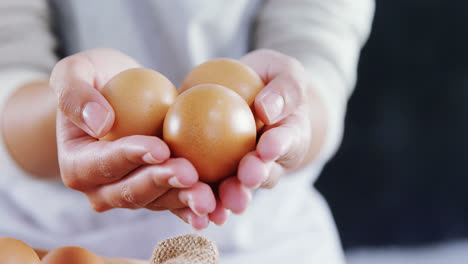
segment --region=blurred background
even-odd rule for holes
[[[328,164],[316,185],[329,202],[338,226],[343,245],[347,252],[350,263],[468,263],[468,218],[468,140],[464,139],[468,131],[468,52],[468,0],[378,0],[372,35],[362,53],[357,87],[349,103],[344,139],[339,152]]]

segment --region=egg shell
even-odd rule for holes
[[[8,237],[0,237],[0,264],[40,264],[41,262],[38,255],[36,253],[33,248],[28,245],[20,240]]]
[[[86,249],[79,247],[70,246],[68,247],[62,247],[51,251],[46,255],[42,258],[42,264],[85,264],[83,263],[90,264],[105,264],[104,260],[90,251]]]
[[[256,141],[256,129],[254,117],[248,105],[238,94],[223,86],[212,84],[203,84],[194,87],[181,94],[168,112],[164,123],[163,138],[170,148],[173,155],[186,158],[192,163],[199,173],[200,180],[207,182],[216,182],[228,176],[234,175],[240,159],[247,153],[255,149]]]
[[[247,102],[255,116],[254,100],[257,95],[264,87],[263,81],[255,71],[247,65],[237,60],[229,58],[217,58],[204,62],[193,69],[186,76],[179,88],[179,93],[182,93],[190,88],[200,84],[207,84],[209,83],[221,85],[231,89],[240,95]],[[257,131],[261,129],[264,124],[256,116],[257,127]]]
[[[137,68],[124,71],[113,77],[104,87],[101,92],[114,110],[115,114],[114,124],[109,133],[100,139],[111,141],[125,136],[138,135],[161,136],[164,118],[169,108],[174,102],[178,94],[177,90],[169,80],[159,72],[150,69],[142,68]]]

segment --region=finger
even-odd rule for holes
[[[212,213],[208,214],[210,221],[211,221],[217,225],[220,226],[226,223],[227,220],[230,214],[230,211],[224,208],[221,201],[217,199],[216,208]]]
[[[91,143],[85,141],[87,139],[79,139],[68,141],[61,147],[59,147],[60,157],[60,167],[62,179],[65,185],[73,189],[83,191],[98,185],[114,182],[118,180],[143,164],[160,164],[167,160],[170,156],[170,151],[166,144],[160,139],[156,137],[146,136],[128,136],[112,142],[106,141],[95,141]],[[80,163],[80,167],[75,165]]]
[[[180,201],[184,204],[188,206],[193,212],[199,215],[206,215],[214,211],[216,207],[216,199],[214,194],[210,186],[205,183],[197,182],[194,186],[180,191],[178,196]]]
[[[181,190],[172,188],[186,188],[192,186],[197,182],[198,178],[196,171],[190,163],[183,159],[172,159],[163,164],[159,165],[144,166],[134,171],[118,182],[105,185],[95,189],[91,192],[87,192],[88,198],[96,211],[104,211],[113,208],[127,208],[134,209],[146,207],[150,204],[154,204],[159,207],[154,207],[153,210],[163,210],[188,207],[187,205],[179,200],[176,192],[172,195],[175,190]],[[201,192],[197,188],[193,192]]]
[[[118,73],[129,68],[139,67],[139,64],[129,57],[114,50],[106,49],[97,49],[75,54],[64,59],[57,63],[51,74],[50,84],[51,88],[55,91],[58,97],[58,107],[74,124],[94,137],[101,137],[108,133],[114,122],[114,112],[112,108],[99,91],[101,90],[105,83]]]
[[[230,177],[222,182],[219,187],[219,193],[220,199],[222,203],[225,208],[230,210],[236,214],[240,214],[246,210],[248,204],[252,198],[252,194],[251,190],[246,187],[235,177]]]
[[[280,75],[269,83],[257,96],[255,100],[255,110],[258,117],[267,125],[275,124],[283,119],[292,113],[304,99],[304,91],[305,81],[302,80],[301,77],[291,73],[285,73]]]
[[[260,159],[256,151],[253,151],[244,156],[240,162],[238,168],[238,173],[237,177],[242,184],[248,188],[256,189],[267,179],[269,171],[270,164],[266,164],[266,162]]]
[[[183,208],[181,209],[177,209],[171,210],[172,213],[177,216],[181,219],[188,224],[190,224],[193,228],[197,230],[201,230],[207,228],[209,224],[209,221],[208,216],[200,216],[194,213],[191,209],[187,208]]]
[[[267,189],[271,189],[277,185],[282,175],[283,176],[285,172],[285,171],[284,167],[275,162],[272,162],[270,168],[269,167],[268,177],[260,184],[259,188]]]
[[[300,148],[300,145],[295,142],[298,135],[296,128],[291,127],[287,126],[280,126],[268,130],[263,134],[261,136],[256,147],[256,151],[260,159],[264,161],[276,161],[286,163],[287,161],[295,158],[297,150]]]
[[[264,161],[258,156],[256,152],[251,152],[245,156],[242,160],[239,165],[238,174],[238,178],[241,183],[248,188],[254,189],[261,188],[273,188],[278,182],[280,178],[284,172],[284,168],[279,164],[274,161]]]
[[[293,112],[295,109],[304,99],[307,84],[307,80],[304,68],[300,62],[293,58],[280,53],[269,50],[260,50],[251,53],[242,58],[241,61],[247,64],[258,73],[267,85],[264,88],[256,97],[254,105],[256,113],[266,125],[271,125],[281,120]]]
[[[215,197],[210,187],[206,183],[197,182],[192,186],[188,188],[180,190],[181,189],[171,189],[166,193],[155,200],[146,206],[147,209],[154,210],[168,210],[178,208],[183,208],[188,207],[195,213],[200,216],[209,214],[214,211],[216,206],[216,202]]]
[[[310,123],[306,121],[305,116],[299,110],[284,120],[277,126],[269,129],[262,134],[256,147],[256,151],[261,160],[266,161],[274,161],[286,168],[296,168],[304,159],[310,144],[311,138]]]

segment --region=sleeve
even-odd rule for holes
[[[48,79],[51,71],[57,60],[54,52],[55,46],[55,40],[50,28],[50,17],[48,5],[46,0],[0,0],[0,116],[3,111],[3,107],[10,96],[15,90],[24,84],[33,81]],[[7,179],[8,174],[18,175],[21,171],[9,155],[4,145],[0,143],[0,162],[2,166],[2,174],[0,177],[0,183]],[[0,139],[2,136],[0,128]]]
[[[322,161],[328,160],[336,151],[341,141],[347,101],[355,85],[357,74],[357,67],[360,51],[369,36],[375,7],[374,0],[267,0],[260,12],[255,33],[255,47],[273,49],[298,59],[306,69],[312,86],[322,98],[327,108],[329,124],[327,138],[318,159]]]
[[[48,79],[51,71],[57,60],[54,52],[55,46],[55,40],[50,28],[50,15],[48,5],[46,0],[1,0],[0,5],[0,106],[2,106],[10,94],[18,87],[27,82],[40,79]]]

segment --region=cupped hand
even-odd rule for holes
[[[263,90],[257,95],[254,103],[256,114],[265,124],[255,150],[244,156],[238,167],[237,176],[227,178],[219,185],[219,195],[223,206],[235,213],[241,213],[247,208],[252,196],[252,191],[258,188],[273,188],[282,176],[289,171],[303,167],[315,157],[324,141],[326,127],[324,106],[309,84],[304,68],[299,61],[283,54],[269,50],[259,50],[249,53],[240,60],[256,71],[266,84]]]
[[[139,135],[126,137],[113,141],[100,141],[96,139],[108,133],[114,122],[114,111],[100,92],[104,85],[115,75],[124,70],[141,66],[131,58],[117,51],[109,49],[97,49],[75,54],[58,62],[51,75],[50,84],[58,97],[59,107],[57,115],[57,147],[62,181],[70,188],[85,193],[93,209],[100,212],[115,208],[128,208],[132,209],[145,208],[156,211],[169,210],[183,220],[197,229],[205,228],[210,220],[218,224],[223,224],[227,217],[226,210],[217,204],[212,189],[206,184],[198,181],[198,174],[190,162],[181,158],[170,158],[170,150],[162,140],[156,137]]]

